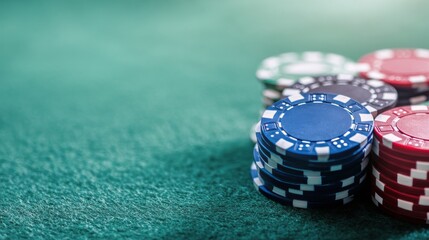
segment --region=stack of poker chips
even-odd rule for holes
[[[373,79],[366,79],[349,74],[338,74],[340,75],[317,76],[300,78],[296,83],[289,87],[284,89],[282,93],[282,98],[302,93],[315,93],[320,92],[345,95],[357,101],[369,110],[374,118],[380,113],[392,108],[396,106],[398,98],[398,94],[394,87],[382,81]]]
[[[374,132],[373,161],[371,183],[371,193],[374,204],[384,211],[392,215],[402,218],[406,218],[413,221],[423,223],[429,223],[429,181],[428,177],[429,167],[429,107],[425,105],[414,105],[395,108],[378,115],[375,121]]]
[[[306,76],[345,74],[356,74],[357,70],[355,62],[343,56],[332,53],[326,53],[314,51],[308,51],[304,52],[291,52],[269,57],[263,60],[257,70],[256,75],[257,79],[263,84],[262,99],[262,108],[261,112],[282,98],[282,91],[286,88],[291,86],[300,78]],[[253,142],[256,142],[255,134],[253,125],[250,133],[250,137]]]
[[[323,207],[334,205],[343,205],[349,203],[359,191],[366,176],[366,169],[372,142],[373,118],[370,112],[364,106],[352,99],[343,95],[319,93],[304,93],[290,96],[276,102],[265,110],[260,122],[256,128],[257,143],[254,149],[254,160],[251,167],[251,174],[255,186],[259,192],[268,198],[280,203],[300,208]]]
[[[362,76],[366,78],[378,79],[390,84],[396,88],[398,92],[398,106],[418,104],[429,100],[429,50],[425,49],[383,49],[363,56],[360,60],[357,68]]]

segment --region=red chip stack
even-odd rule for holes
[[[421,105],[399,107],[389,110],[377,116],[375,120],[374,135],[372,176],[371,179],[371,193],[373,202],[381,209],[390,214],[417,222],[429,224],[429,107]]]

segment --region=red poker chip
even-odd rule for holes
[[[391,188],[395,189],[398,191],[400,191],[419,196],[420,195],[429,196],[429,187],[426,188],[416,187],[405,186],[397,183],[393,180],[373,169],[372,173],[372,177],[381,181],[386,184]]]
[[[404,170],[412,171],[411,170],[425,171],[425,172],[429,171],[429,164],[428,162],[414,161],[415,162],[402,159],[395,157],[393,157],[385,153],[381,152],[378,153],[378,155],[374,152],[372,152],[372,156],[371,154],[373,160],[379,160],[390,166],[394,167],[398,167]]]
[[[413,169],[423,171],[429,171],[429,162],[427,161],[423,161],[416,157],[412,157],[404,158],[400,156],[395,153],[393,153],[386,151],[381,151],[381,149],[378,149],[377,144],[378,146],[378,140],[373,139],[372,154],[372,159],[375,160],[380,160],[388,165],[392,165],[392,166],[410,170]],[[376,158],[378,157],[379,159]]]
[[[397,217],[403,220],[408,220],[424,224],[429,224],[428,217],[426,216],[428,215],[423,212],[416,212],[404,210],[393,205],[384,201],[381,203],[377,201],[378,195],[374,194],[376,193],[371,193],[372,200],[375,205],[387,213],[395,217]]]
[[[374,135],[380,142],[380,144],[387,148],[414,156],[429,157],[429,106],[419,105],[414,105],[412,106],[408,106],[398,107],[384,112],[376,117],[374,125]]]
[[[396,87],[409,88],[425,87],[425,86],[429,85],[429,50],[425,49],[383,49],[364,56],[359,60],[360,68],[360,75],[366,78],[382,80]]]
[[[422,188],[429,187],[429,180],[425,180],[415,179],[409,176],[391,171],[391,170],[383,166],[382,166],[376,162],[373,163],[373,168],[374,168],[380,173],[388,177],[399,184],[406,186],[415,187],[420,187]]]
[[[381,181],[381,180],[371,177],[372,183],[372,185],[385,194],[389,196],[395,197],[402,200],[424,207],[429,211],[429,196],[423,195],[413,195],[406,192],[402,192],[395,189],[390,186],[386,183]]]
[[[371,193],[375,196],[376,200],[381,204],[389,206],[394,209],[400,209],[405,211],[410,212],[424,213],[425,215],[429,213],[429,206],[422,206],[412,202],[412,201],[405,200],[400,197],[391,195],[392,194],[388,194],[373,186],[371,189]]]
[[[377,162],[377,164],[387,168],[391,170],[393,172],[398,173],[409,176],[415,179],[428,180],[429,180],[429,172],[426,170],[419,170],[419,169],[403,167],[402,165],[398,164],[398,162],[392,159],[388,160],[386,160],[373,154],[372,157],[373,162]]]
[[[379,209],[384,213],[399,220],[406,221],[411,223],[425,225],[429,224],[429,221],[425,220],[423,220],[407,217],[409,216],[405,215],[395,212],[388,208],[387,208],[381,204],[378,203],[372,195],[371,197],[373,202],[375,206]]]
[[[426,169],[429,170],[429,156],[423,157],[425,156],[411,156],[408,151],[408,153],[405,153],[390,149],[381,144],[377,138],[373,138],[372,152],[379,156],[385,155],[394,157],[394,159],[397,159],[405,161],[408,163],[412,163],[414,167],[416,162],[423,162],[420,164],[424,165],[427,164]]]

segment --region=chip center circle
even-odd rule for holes
[[[385,61],[382,66],[383,72],[386,72],[399,75],[425,75],[429,74],[429,60],[427,59],[390,59],[392,60]]]
[[[330,72],[331,68],[331,67],[325,64],[321,63],[320,63],[298,62],[300,63],[287,64],[289,65],[284,66],[283,71],[289,74],[312,75],[315,75]]]
[[[299,105],[287,111],[281,121],[284,130],[291,136],[300,140],[315,141],[327,141],[339,137],[347,132],[350,128],[352,124],[351,114],[341,107],[326,103],[314,103],[312,104],[307,104]]]
[[[398,128],[401,132],[414,138],[417,138],[425,140],[429,140],[429,114],[414,114],[412,115],[404,116],[397,122],[397,126]]]

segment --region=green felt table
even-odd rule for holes
[[[321,210],[304,210],[283,206],[268,200],[256,192],[248,172],[252,157],[252,145],[248,138],[249,127],[258,119],[262,87],[254,77],[256,67],[264,57],[287,51],[316,50],[339,53],[354,59],[376,49],[398,47],[429,48],[428,1],[340,1],[283,1],[277,0],[255,1],[234,0],[204,1],[75,1],[67,3],[59,1],[0,1],[0,239],[32,238],[71,239],[100,238],[206,238],[364,239],[429,238],[429,232],[426,228],[386,216],[374,207],[365,194],[348,206]]]

